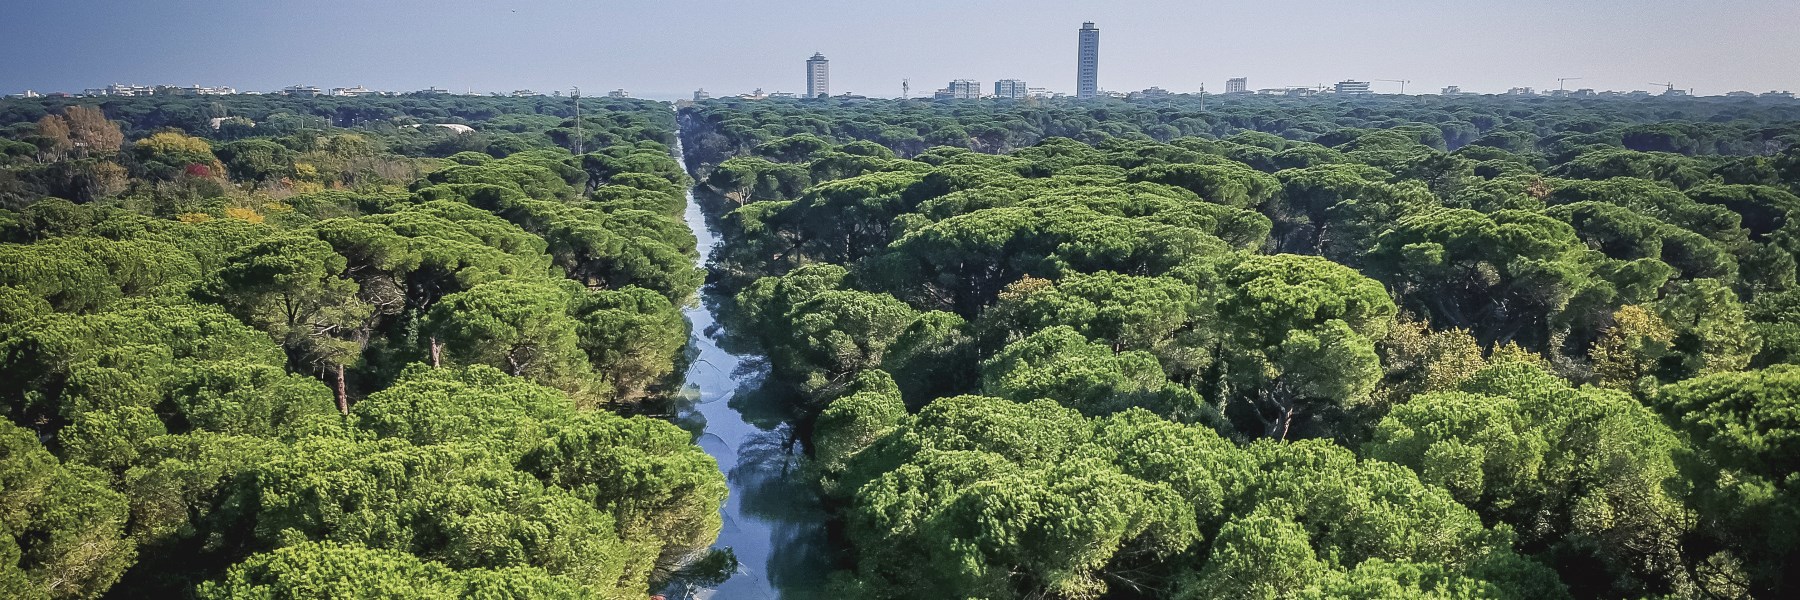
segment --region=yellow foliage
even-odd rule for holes
[[[247,221],[253,223],[262,223],[264,219],[263,215],[252,209],[246,208],[228,208],[224,211],[226,217],[236,219]]]
[[[1054,287],[1054,282],[1050,280],[1032,277],[1028,275],[1007,285],[998,296],[1001,301],[1016,300],[1024,298],[1034,293]]]
[[[294,165],[296,176],[300,179],[308,181],[317,181],[319,172],[315,165],[305,162],[298,162]]]
[[[194,212],[178,214],[176,218],[179,222],[194,224],[207,222],[213,219],[212,215],[206,213]]]
[[[1521,363],[1537,366],[1547,372],[1556,372],[1550,361],[1541,355],[1524,348],[1516,342],[1510,342],[1506,344],[1494,347],[1489,354],[1488,361],[1490,365]]]
[[[1388,337],[1377,345],[1387,374],[1374,397],[1378,403],[1401,403],[1415,395],[1451,389],[1488,365],[1479,343],[1465,328],[1433,332],[1426,322],[1402,316],[1395,324]]]
[[[189,153],[210,155],[212,151],[209,143],[203,139],[189,136],[175,132],[159,132],[136,142],[135,147],[160,154]]]
[[[1672,344],[1674,333],[1658,315],[1639,306],[1629,305],[1620,308],[1613,314],[1613,324],[1593,345],[1590,355],[1593,361],[1596,386],[1630,390],[1639,379],[1650,375],[1660,357],[1667,353]]]

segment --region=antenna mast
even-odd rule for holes
[[[910,79],[903,79],[903,99],[909,99],[910,91]]]
[[[574,86],[572,95],[574,100],[576,133],[575,154],[578,156],[584,154],[584,136],[582,132],[582,123],[579,100],[580,98],[580,91],[578,86]]]

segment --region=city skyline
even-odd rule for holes
[[[831,92],[897,98],[902,80],[926,81],[1021,79],[1061,92],[1075,94],[1067,31],[1090,19],[1111,30],[1101,88],[1125,92],[1158,86],[1180,92],[1221,89],[1228,78],[1249,76],[1254,88],[1331,85],[1343,79],[1375,81],[1378,94],[1399,91],[1384,79],[1407,79],[1414,93],[1455,86],[1474,93],[1502,93],[1514,87],[1556,88],[1557,78],[1582,77],[1581,88],[1657,91],[1646,82],[1671,82],[1702,95],[1800,88],[1800,74],[1785,62],[1800,52],[1800,39],[1784,33],[1800,26],[1800,5],[1769,0],[1722,0],[1731,10],[1666,0],[1574,6],[1534,0],[1500,6],[1446,7],[1414,0],[1357,8],[1303,1],[1306,10],[1273,10],[1239,2],[1102,6],[1063,2],[997,2],[974,6],[928,0],[917,10],[875,6],[866,22],[884,22],[878,30],[854,25],[819,1],[751,7],[715,2],[691,2],[669,7],[599,7],[571,1],[542,2],[513,8],[403,0],[374,6],[330,0],[303,6],[182,0],[154,5],[129,4],[101,13],[79,3],[44,4],[0,25],[0,47],[16,58],[0,70],[0,93],[74,91],[116,83],[208,84],[269,91],[298,83],[328,87],[365,85],[373,89],[487,91],[626,88],[645,98],[686,98],[694,89],[806,91],[794,82],[792,57],[824,51],[840,64]],[[331,25],[332,43],[323,43],[310,15],[340,5],[357,9],[360,19]],[[216,31],[273,40],[263,53],[220,53]],[[131,53],[76,53],[67,48],[108,44],[132,38]],[[594,39],[581,28],[604,15],[611,34]],[[808,26],[809,35],[743,35],[744,31],[787,32],[799,24]],[[655,68],[637,66],[631,55],[660,53]],[[1008,36],[971,35],[996,23],[1007,26]],[[671,31],[696,42],[667,41]],[[410,25],[402,30],[384,26],[403,19]],[[132,35],[151,29],[168,35]],[[709,19],[683,19],[700,11]]]

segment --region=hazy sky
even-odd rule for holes
[[[802,90],[804,60],[817,50],[832,59],[832,91],[896,97],[906,77],[918,96],[957,78],[1017,78],[1058,91],[1073,91],[1076,31],[1083,20],[1096,20],[1102,32],[1100,83],[1106,89],[1129,91],[1156,85],[1175,91],[1222,91],[1227,77],[1249,76],[1251,88],[1327,84],[1343,79],[1410,79],[1409,92],[1434,91],[1447,84],[1489,93],[1520,85],[1554,90],[1557,77],[1585,77],[1569,86],[1632,90],[1660,80],[1704,94],[1800,88],[1800,0],[1217,0],[1213,1],[793,0],[605,0],[0,0],[0,92],[78,90],[112,83],[229,85],[244,90],[270,90],[293,84],[411,90],[435,86],[458,91],[554,90],[579,85],[590,95],[622,87],[641,97],[683,97],[699,86],[720,93]],[[1399,84],[1376,82],[1376,91],[1398,92]]]

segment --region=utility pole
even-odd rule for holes
[[[903,99],[909,99],[910,91],[910,79],[903,79]]]
[[[1206,110],[1205,106],[1206,92],[1205,85],[1203,82],[1200,87],[1200,93],[1199,91],[1200,101],[1199,108],[1202,112]]]
[[[578,156],[584,154],[584,136],[582,130],[582,121],[580,109],[580,91],[578,86],[574,86],[572,94],[574,101],[575,115],[576,135],[575,154]]]

